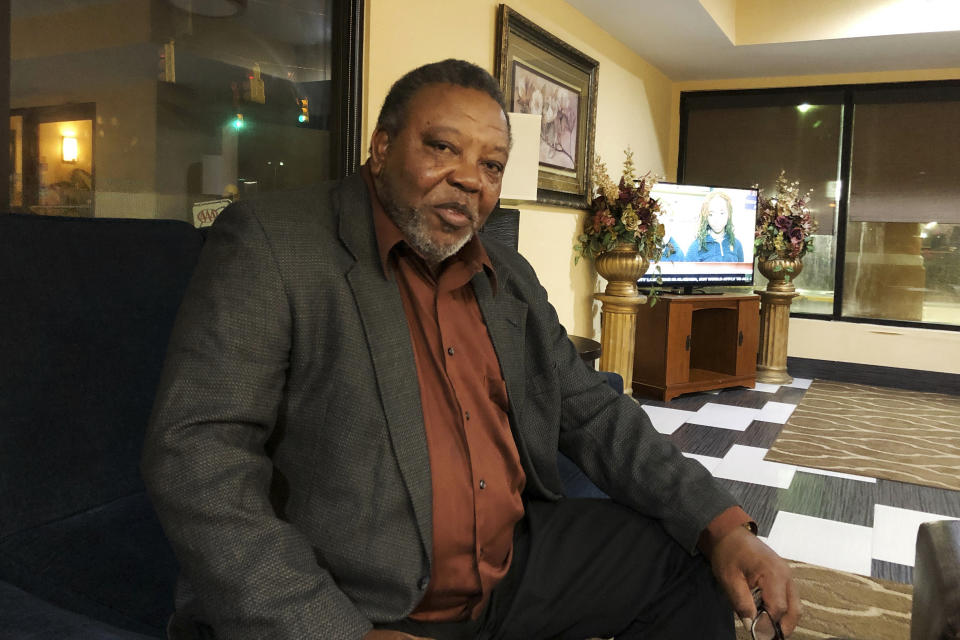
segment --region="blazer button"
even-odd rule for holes
[[[419,579],[418,586],[421,591],[425,591],[428,586],[430,581],[429,576],[424,576]]]

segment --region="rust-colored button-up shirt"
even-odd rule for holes
[[[387,276],[396,279],[404,307],[414,353],[431,468],[433,499],[433,562],[429,587],[411,618],[428,621],[451,621],[476,617],[511,564],[514,525],[524,516],[521,494],[526,482],[509,423],[507,394],[498,360],[469,280],[482,271],[496,283],[492,266],[482,244],[475,238],[446,262],[435,278],[423,260],[406,243],[401,232],[385,212],[375,192],[367,166],[361,169],[370,191],[381,261]]]

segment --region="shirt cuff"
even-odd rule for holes
[[[722,512],[712,520],[701,534],[698,542],[698,546],[702,553],[709,558],[715,546],[721,538],[738,528],[744,527],[756,534],[757,526],[750,516],[739,506],[732,506]]]

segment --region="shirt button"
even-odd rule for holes
[[[465,415],[466,420],[470,420],[470,414],[468,410],[467,412],[466,410]]]
[[[479,482],[479,486],[481,490],[485,489],[486,485],[486,484],[485,480],[481,479]]]
[[[421,591],[426,590],[429,584],[429,576],[424,576],[419,579],[418,586]]]
[[[455,350],[453,346],[449,347],[448,346],[447,353],[451,356],[453,356],[455,352]]]

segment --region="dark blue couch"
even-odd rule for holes
[[[188,224],[174,221],[81,219],[2,215],[0,219],[0,480],[0,638],[42,639],[163,637],[167,617],[172,610],[176,562],[146,496],[139,472],[140,449],[174,316],[203,242],[200,233]]]
[[[0,639],[65,640],[163,637],[166,621],[172,609],[177,563],[146,496],[138,468],[143,437],[174,316],[204,240],[200,231],[179,221],[56,218],[0,214]],[[561,459],[561,471],[573,495],[601,495],[569,460]]]

